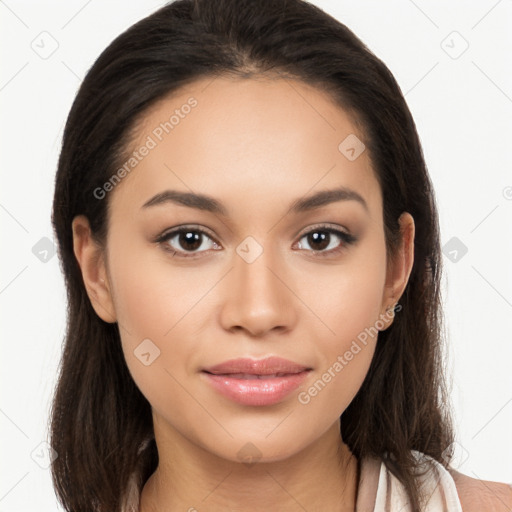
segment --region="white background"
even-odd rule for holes
[[[396,77],[416,121],[438,200],[443,245],[456,236],[469,251],[455,262],[443,255],[445,266],[444,290],[450,376],[453,383],[452,396],[457,424],[457,447],[459,470],[473,477],[512,483],[512,229],[512,68],[512,0],[488,0],[475,2],[410,0],[374,1],[317,0],[313,2],[347,25],[386,63]],[[54,177],[64,123],[78,87],[87,70],[111,40],[135,22],[164,4],[160,0],[128,1],[69,0],[65,2],[1,0],[0,5],[0,58],[1,166],[0,217],[2,244],[0,255],[1,361],[0,433],[1,447],[0,511],[57,510],[49,470],[41,467],[48,455],[39,445],[46,439],[46,425],[65,327],[65,293],[57,256],[41,261],[31,250],[44,236],[53,239],[50,218]],[[43,37],[47,48],[58,43],[56,51],[45,60],[32,49]]]

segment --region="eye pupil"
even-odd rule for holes
[[[314,250],[322,250],[326,248],[329,244],[329,239],[330,233],[323,231],[316,231],[308,234],[308,242]],[[314,247],[314,245],[320,243],[320,247]]]
[[[191,231],[181,232],[179,238],[179,242],[182,247],[190,250],[194,250],[200,247],[201,243],[201,234],[196,232]]]

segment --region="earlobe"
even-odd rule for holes
[[[83,215],[79,215],[74,218],[72,223],[73,241],[73,247],[75,255],[80,267],[84,284],[91,303],[95,311],[100,318],[106,322],[111,323],[116,322],[116,316],[106,270],[104,249],[93,239],[88,219]]]

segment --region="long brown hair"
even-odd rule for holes
[[[52,216],[68,298],[68,320],[58,380],[51,409],[50,443],[58,454],[51,467],[54,486],[64,509],[73,512],[118,512],[131,474],[139,474],[139,490],[158,465],[150,405],[132,380],[122,352],[118,325],[103,322],[92,309],[73,250],[71,223],[75,216],[84,213],[99,244],[107,237],[108,197],[100,200],[93,194],[119,169],[138,121],[156,101],[199,78],[228,74],[247,77],[270,71],[296,79],[328,92],[340,107],[353,115],[362,128],[372,164],[381,187],[387,252],[392,258],[400,235],[397,219],[404,210],[412,214],[416,227],[414,263],[407,287],[400,301],[401,309],[390,328],[380,333],[374,357],[362,387],[341,417],[341,436],[358,459],[371,455],[381,458],[407,489],[414,511],[422,511],[422,495],[414,475],[417,465],[411,449],[425,453],[446,466],[452,456],[453,428],[443,367],[440,286],[441,261],[438,219],[434,196],[415,125],[399,87],[390,71],[347,27],[317,7],[301,0],[178,0],[168,4],[123,32],[104,50],[84,78],[67,119],[57,171]]]

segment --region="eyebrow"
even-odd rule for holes
[[[172,203],[213,213],[228,217],[228,212],[224,205],[216,199],[210,196],[202,194],[172,190],[166,190],[157,194],[143,204],[142,210],[153,206]],[[344,187],[320,191],[308,196],[295,200],[291,205],[289,209],[292,213],[296,214],[316,209],[334,202],[343,201],[355,201],[361,204],[366,211],[368,211],[368,205],[362,196],[354,190]]]

